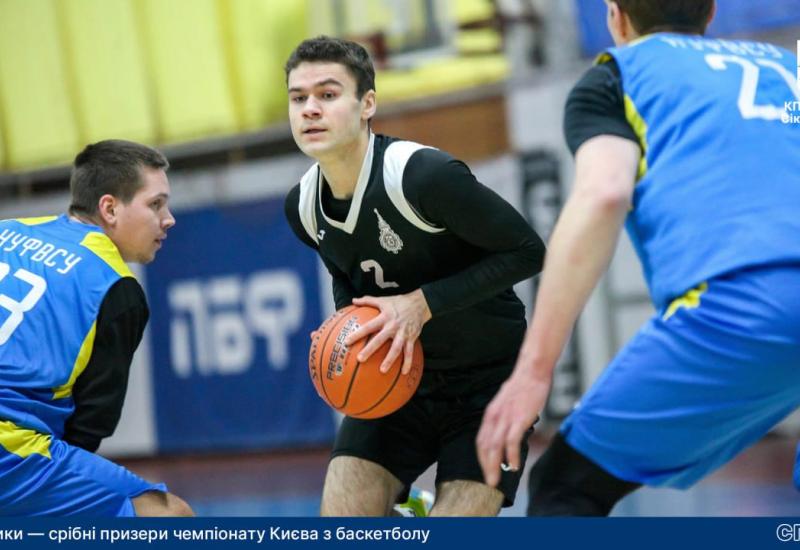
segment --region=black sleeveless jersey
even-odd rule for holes
[[[512,285],[541,271],[544,249],[542,241],[512,206],[478,182],[465,165],[437,149],[380,135],[371,135],[370,142],[352,198],[347,202],[333,199],[317,164],[310,168],[286,198],[286,216],[298,238],[318,251],[333,278],[336,308],[346,307],[355,296],[381,296],[403,294],[422,288],[433,317],[424,325],[420,338],[425,354],[426,370],[485,365],[517,355],[526,327],[524,307],[512,289]]]

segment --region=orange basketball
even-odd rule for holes
[[[371,307],[348,306],[325,320],[313,336],[309,356],[309,368],[311,379],[320,397],[332,407],[348,416],[365,419],[373,419],[388,415],[403,406],[414,394],[421,380],[423,365],[423,352],[418,340],[415,344],[411,371],[406,375],[400,375],[403,359],[402,353],[386,374],[378,371],[391,346],[391,341],[386,342],[362,364],[357,359],[357,355],[372,335],[360,340],[349,347],[343,343],[348,335],[379,314],[379,310]]]

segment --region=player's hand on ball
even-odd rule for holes
[[[387,373],[398,357],[403,356],[402,374],[407,374],[411,369],[414,345],[420,334],[423,326],[432,316],[423,292],[419,289],[407,294],[384,297],[365,296],[353,299],[353,304],[359,306],[370,306],[380,310],[380,314],[349,335],[344,343],[351,345],[361,339],[375,333],[358,355],[358,360],[364,362],[388,340],[392,341],[390,349],[380,367],[380,372]]]
[[[501,463],[505,462],[505,468],[516,472],[523,466],[520,462],[520,444],[522,439],[537,419],[539,412],[543,410],[549,392],[550,380],[540,380],[527,375],[521,375],[516,371],[503,385],[485,411],[481,427],[476,440],[478,456],[483,472],[486,484],[493,487],[500,481]]]

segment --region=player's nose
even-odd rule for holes
[[[169,229],[175,225],[176,221],[173,215],[169,209],[167,209],[166,214],[162,222],[162,226],[165,231]]]
[[[313,96],[309,96],[303,105],[303,115],[306,117],[318,117],[321,113],[321,105],[319,101]]]

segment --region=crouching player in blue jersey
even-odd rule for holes
[[[657,313],[624,348],[565,420],[557,437],[531,471],[529,515],[606,515],[622,496],[642,485],[686,488],[731,459],[800,405],[800,126],[786,123],[786,110],[800,98],[794,74],[797,59],[787,51],[768,44],[707,39],[701,36],[715,9],[713,0],[608,0],[608,24],[617,46],[604,53],[571,92],[566,108],[565,133],[576,160],[576,182],[551,240],[532,322],[514,372],[487,410],[477,442],[486,481],[496,484],[503,459],[519,468],[519,439],[545,404],[554,366],[574,321],[610,260],[624,221],[640,258]]]
[[[165,485],[150,483],[94,453],[103,438],[111,435],[117,425],[124,399],[132,356],[142,337],[149,313],[144,294],[125,262],[150,263],[175,221],[168,208],[169,186],[165,171],[169,164],[162,154],[146,146],[124,141],[105,141],[86,147],[75,159],[71,180],[71,203],[68,215],[0,221],[0,515],[63,515],[114,516],[193,515],[187,503],[167,492]]]

